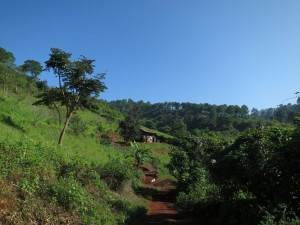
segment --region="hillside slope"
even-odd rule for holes
[[[108,145],[101,144],[98,137],[98,133],[117,129],[117,122],[118,118],[112,117],[112,110],[109,119],[104,117],[105,111],[100,109],[95,113],[89,111],[79,112],[75,115],[67,133],[63,147],[58,147],[57,142],[61,126],[58,121],[56,110],[41,106],[33,106],[34,98],[29,95],[8,93],[4,95],[0,100],[0,224],[133,224],[133,220],[145,214],[146,210],[145,202],[137,197],[127,200],[126,195],[121,195],[117,192],[126,181],[139,179],[139,174],[126,164],[124,150]]]

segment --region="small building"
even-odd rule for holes
[[[141,137],[140,140],[141,141],[145,143],[155,143],[159,142],[159,140],[157,134],[155,132],[142,128],[140,128]]]

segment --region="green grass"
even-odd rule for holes
[[[58,116],[56,110],[43,106],[35,106],[31,105],[37,100],[34,97],[11,94],[0,101],[0,129],[5,125],[11,128],[20,134],[23,134],[36,141],[47,143],[51,145],[56,146],[62,126],[58,122]],[[90,162],[101,164],[103,164],[111,158],[120,158],[124,157],[124,150],[118,148],[111,145],[102,145],[97,138],[97,134],[99,133],[99,127],[104,131],[113,130],[117,130],[118,125],[118,121],[110,121],[98,115],[87,110],[83,111],[78,111],[75,116],[75,117],[79,118],[80,123],[84,126],[83,132],[78,135],[74,135],[72,124],[68,127],[61,151],[66,157],[79,156]],[[168,153],[172,147],[170,145],[163,143],[158,143],[154,144],[141,144],[145,145],[152,150],[155,157],[159,158],[161,162],[161,167],[164,167],[169,161]],[[159,134],[169,138],[173,136],[157,132]]]
[[[5,183],[5,187],[1,188],[0,198],[4,203],[6,210],[0,212],[0,224],[32,224],[38,221],[42,224],[50,223],[55,224],[134,224],[133,221],[146,213],[145,203],[137,201],[133,202],[126,198],[126,191],[121,195],[109,189],[105,180],[100,180],[102,168],[113,158],[125,159],[123,150],[110,145],[102,145],[96,137],[100,126],[102,130],[116,130],[118,123],[111,118],[107,119],[89,111],[78,111],[77,116],[80,122],[77,126],[85,125],[83,132],[75,135],[73,126],[68,127],[62,148],[57,143],[62,126],[58,123],[57,112],[44,106],[33,106],[32,104],[36,99],[30,96],[10,94],[0,98],[0,186]],[[125,166],[126,170],[130,171],[131,167]],[[125,172],[116,169],[115,173]]]
[[[169,153],[172,149],[174,147],[166,143],[139,143],[139,144],[152,151],[152,156],[159,161],[158,165],[157,166],[159,170],[159,178],[173,178],[168,169],[167,168],[168,163],[169,165],[170,159]]]
[[[17,133],[21,133],[37,141],[48,142],[56,146],[62,126],[58,122],[56,110],[51,110],[44,106],[33,106],[32,103],[36,100],[32,97],[27,97],[23,99],[22,97],[16,95],[12,95],[3,99],[0,103],[0,122],[1,120],[0,129],[4,125],[14,129]],[[78,111],[76,116],[80,118],[80,122],[86,126],[84,132],[78,135],[74,135],[72,129],[72,123],[68,129],[63,144],[62,151],[66,153],[66,155],[73,155],[75,154],[84,157],[91,162],[101,163],[106,161],[111,157],[119,157],[124,153],[113,146],[101,145],[97,139],[98,126],[105,130],[117,130],[117,125],[115,122],[109,121],[92,112],[86,110],[84,111]]]

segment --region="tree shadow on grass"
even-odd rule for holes
[[[11,117],[12,116],[2,115],[1,114],[0,119],[1,121],[7,125],[16,129],[24,133],[25,131],[25,129],[19,125],[15,123]]]

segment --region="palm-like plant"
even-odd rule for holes
[[[134,164],[136,168],[140,168],[140,166],[146,162],[150,162],[152,159],[150,152],[150,150],[140,145],[139,145],[134,141],[135,142],[130,142],[130,144],[132,148],[132,150],[128,156],[128,157],[132,157],[134,160]]]

